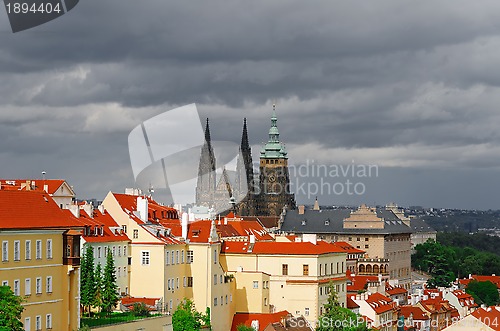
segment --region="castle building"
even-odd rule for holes
[[[273,105],[273,113],[271,119],[271,127],[269,131],[269,140],[263,147],[260,154],[260,163],[258,180],[254,172],[246,119],[244,119],[243,130],[235,174],[232,178],[224,167],[220,176],[216,176],[216,161],[212,145],[208,118],[205,130],[205,142],[201,151],[196,192],[196,205],[200,206],[213,207],[218,213],[231,210],[242,216],[254,215],[265,216],[276,216],[281,214],[284,209],[295,209],[295,201],[294,194],[290,192],[290,181],[288,167],[288,156],[284,144],[280,141],[275,109]]]

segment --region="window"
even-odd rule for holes
[[[3,241],[2,244],[2,261],[8,261],[8,241]]]
[[[36,322],[35,329],[38,330],[36,331],[41,330],[41,317],[42,316],[38,315],[36,317]]]
[[[365,241],[369,241],[369,238],[367,237],[365,237]]]
[[[121,271],[121,268],[119,267],[116,268],[116,273],[117,277],[121,277],[121,273],[120,275]]]
[[[193,277],[187,277],[187,287],[193,287]]]
[[[172,280],[168,279],[167,284],[168,285],[167,288],[169,290],[171,290],[171,281]]]
[[[52,316],[51,314],[47,314],[46,317],[46,328],[48,329],[52,329]]]
[[[25,243],[25,259],[27,260],[31,260],[31,241],[29,240],[28,239]]]
[[[150,252],[148,251],[142,251],[141,253],[142,257],[141,264],[144,265],[149,265],[150,263]]]
[[[101,247],[97,247],[97,258],[101,258]]]
[[[220,279],[219,283],[222,284],[223,282],[223,275],[220,275]]]
[[[112,255],[113,257],[116,256],[116,246],[113,246],[112,249]]]
[[[127,246],[123,246],[123,255],[126,256],[127,256]]]
[[[303,265],[303,275],[308,276],[309,274],[309,266],[307,265]]]
[[[216,296],[214,299],[214,306],[217,306],[217,303],[218,301]]]
[[[26,317],[24,321],[24,330],[27,331],[31,331],[31,322],[30,317]]]
[[[169,265],[170,263],[169,259],[170,257],[170,252],[168,251],[166,251],[166,265]]]
[[[282,275],[288,275],[288,264],[282,264]]]
[[[124,266],[123,269],[123,277],[126,277],[127,275],[126,266]]]
[[[17,280],[14,280],[14,291],[13,289],[14,295],[19,296],[20,296],[20,282],[17,278]]]
[[[305,316],[309,316],[309,309],[307,306],[305,309],[305,313],[304,314]]]
[[[348,241],[352,241],[352,237],[348,237]]]
[[[357,237],[357,241],[360,241],[360,237]]]
[[[365,248],[368,249],[369,247],[368,243],[367,245],[366,243]]]
[[[177,249],[176,254],[176,264],[179,264],[179,252]]]
[[[187,253],[187,263],[193,263],[194,261],[194,255],[192,250],[188,250]]]
[[[122,225],[122,229],[124,233],[125,232],[126,234],[127,230],[127,226],[126,225]]]
[[[41,277],[37,277],[36,280],[36,294],[41,294],[42,292],[42,281]]]
[[[47,242],[47,259],[52,259],[53,255],[52,257],[52,239],[48,239]]]
[[[138,229],[134,229],[133,232],[133,239],[138,239]]]
[[[187,285],[187,278],[185,277],[183,277],[183,287],[186,287]]]
[[[42,257],[42,242],[41,240],[37,240],[36,243],[36,259],[41,259]]]
[[[217,275],[214,275],[214,285],[217,285]]]
[[[217,264],[217,249],[214,249],[214,264]]]
[[[253,287],[254,289],[258,289],[259,287],[259,282],[257,281],[253,281]]]
[[[46,292],[48,293],[52,293],[53,288],[52,285],[52,276],[47,276],[46,281]]]
[[[323,294],[323,287],[319,287],[319,293],[321,297]]]
[[[227,306],[228,302],[228,295],[226,295],[225,298],[225,303]]]
[[[175,254],[174,256],[175,251],[170,252],[172,253],[171,256],[171,264],[174,265],[175,263]]]
[[[25,280],[25,296],[27,296],[31,295],[31,280],[32,279],[28,278],[26,279]]]
[[[223,296],[221,296],[220,299],[220,304],[222,307],[223,303]]]
[[[118,256],[121,257],[121,246],[118,246]]]
[[[20,241],[16,241],[18,240],[14,241],[14,261],[20,261]]]
[[[179,289],[179,279],[177,276],[176,281],[176,288]]]
[[[184,250],[182,250],[181,253],[181,263],[184,264]]]
[[[319,265],[320,268],[319,272],[321,277],[322,273],[322,264]],[[325,271],[325,273],[326,273],[326,272]]]
[[[8,282],[9,281],[6,280],[2,281],[2,286],[8,286]]]

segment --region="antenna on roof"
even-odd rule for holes
[[[154,192],[154,188],[152,184],[150,183],[149,189],[148,190],[150,199],[151,197],[152,199],[152,195]]]
[[[45,180],[46,178],[45,179],[46,171],[42,171],[42,179]]]

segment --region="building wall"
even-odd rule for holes
[[[397,234],[395,235],[387,235],[385,238],[385,257],[390,260],[389,269],[390,279],[398,279],[400,285],[408,289],[411,283],[411,253],[410,234]]]
[[[236,290],[234,294],[235,308],[235,312],[266,313],[270,313],[270,275],[260,272],[244,272],[246,271],[239,272],[233,273]]]
[[[304,255],[224,254],[221,261],[224,267],[231,271],[243,269],[243,272],[263,272],[270,275],[269,293],[271,309],[275,311],[288,310],[291,314],[302,315],[314,326],[328,297],[325,289],[329,283],[329,279],[333,279],[334,285],[338,293],[339,301],[345,308],[346,298],[346,281],[345,277],[346,263],[346,253],[332,253],[320,255]],[[288,275],[283,275],[283,265],[288,265]],[[304,265],[308,266],[308,275],[304,275]],[[325,273],[325,263],[328,271]],[[320,276],[320,264],[322,265]],[[333,264],[333,273],[331,270]]]
[[[26,299],[23,305],[25,309],[22,314],[21,322],[25,323],[28,317],[30,320],[31,330],[36,330],[36,317],[40,315],[42,331],[47,329],[47,315],[51,316],[52,330],[74,330],[78,329],[79,303],[79,290],[78,286],[79,278],[79,268],[63,265],[63,231],[45,230],[24,230],[22,231],[0,231],[0,240],[2,252],[2,259],[0,266],[0,283],[10,286],[13,291],[17,280],[18,282],[18,294]],[[14,259],[14,241],[20,241],[19,260]],[[41,240],[41,258],[37,260],[36,251],[36,240]],[[26,260],[26,241],[31,241],[31,258]],[[3,254],[4,242],[8,243],[8,260],[3,262]],[[52,240],[52,258],[48,257],[47,246],[47,240]],[[37,291],[37,278],[41,280],[39,291]],[[26,279],[30,279],[28,292]],[[47,285],[51,276],[51,288]]]

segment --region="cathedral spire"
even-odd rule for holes
[[[207,117],[206,121],[205,136],[205,141],[207,142],[208,146],[211,146],[210,127],[209,129],[209,120]]]
[[[209,123],[209,121],[207,117],[205,132],[205,142],[201,150],[196,191],[196,204],[199,205],[211,206],[213,203],[213,196],[215,192],[216,184],[216,176],[215,174],[216,162],[211,142]]]
[[[261,151],[261,158],[282,158],[287,159],[287,153],[284,145],[280,142],[279,135],[279,131],[277,125],[276,105],[273,103],[273,110],[271,118],[271,127],[269,130],[269,140]]]

